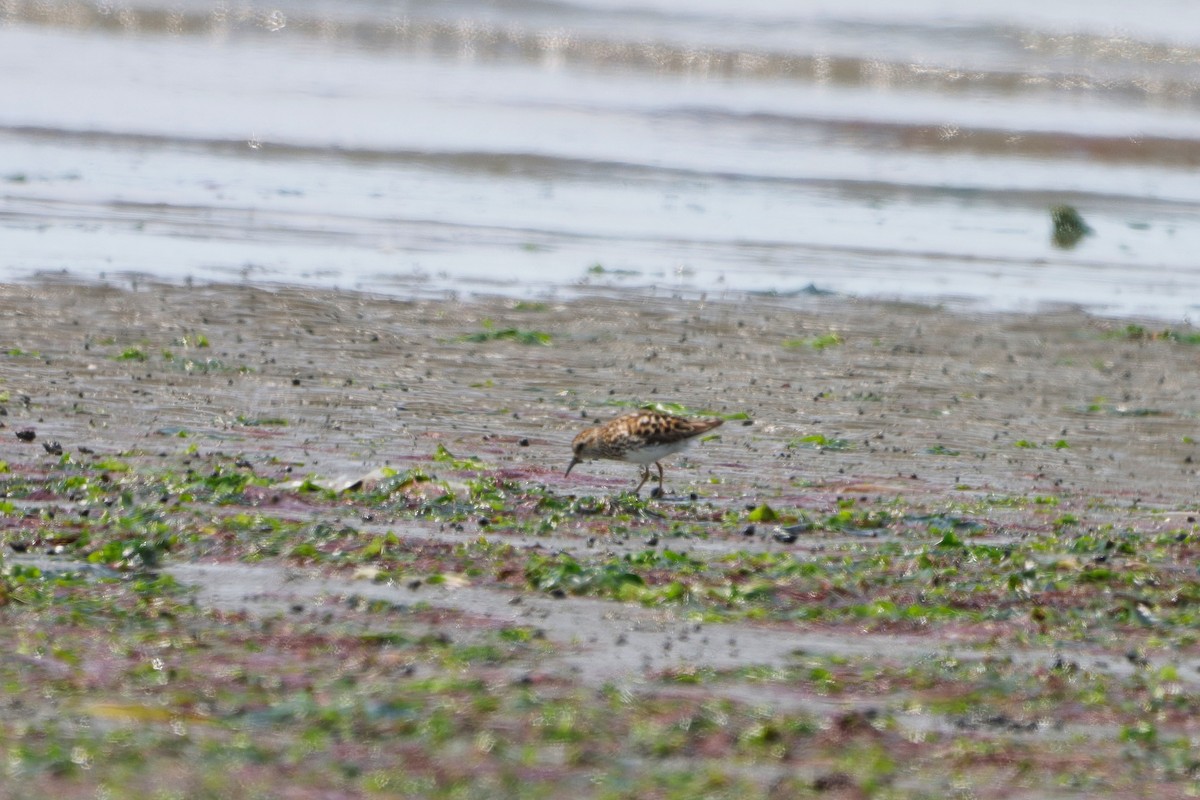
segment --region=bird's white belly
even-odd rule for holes
[[[692,443],[691,439],[665,444],[654,444],[632,449],[626,453],[623,460],[640,464],[651,464],[661,459],[688,448]]]

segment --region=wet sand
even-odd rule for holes
[[[56,460],[41,444],[120,458],[138,470],[188,463],[189,453],[235,455],[285,486],[305,480],[340,489],[388,468],[427,463],[437,448],[488,462],[502,475],[563,495],[616,495],[636,483],[635,465],[590,462],[564,476],[571,438],[581,427],[645,402],[666,402],[733,416],[717,438],[665,463],[669,504],[695,495],[715,508],[739,512],[763,504],[830,515],[847,497],[899,502],[935,511],[996,497],[1029,501],[998,504],[987,511],[988,541],[1017,541],[1052,525],[1044,510],[1075,514],[1088,529],[1168,530],[1194,521],[1200,348],[1148,335],[1130,338],[1128,325],[1065,309],[1037,315],[978,314],[833,297],[721,300],[613,293],[530,306],[501,298],[487,302],[421,301],[313,290],[144,285],[133,290],[50,282],[4,288],[4,320],[5,457],[17,471],[42,469]],[[781,544],[764,534],[704,538],[673,546],[706,559],[746,550],[814,551],[865,546],[853,533]],[[587,555],[596,544],[593,529],[583,522],[538,536],[483,530],[526,547]],[[450,544],[472,541],[481,531],[407,521],[408,534]],[[549,344],[469,340],[475,334],[508,330],[549,334]],[[599,542],[612,553],[634,552],[646,546],[639,537]],[[364,532],[391,530],[394,519],[356,520]],[[481,613],[501,602],[485,598],[466,606]],[[34,429],[36,441],[21,444],[14,433]],[[631,675],[655,662],[649,658],[631,661]],[[747,664],[769,655],[744,647]]]
[[[341,489],[390,466],[428,465],[440,445],[459,458],[478,458],[499,476],[558,495],[610,496],[633,488],[637,468],[617,463],[589,463],[564,476],[571,438],[580,427],[643,402],[662,402],[730,416],[718,437],[665,464],[668,496],[650,505],[712,508],[714,520],[762,505],[832,515],[846,499],[896,500],[931,514],[987,499],[981,542],[1028,542],[1070,513],[1081,531],[1195,531],[1200,346],[1188,343],[1190,331],[1101,319],[1067,308],[1034,315],[982,314],[830,296],[707,298],[600,291],[568,301],[418,300],[316,290],[143,284],[131,289],[50,281],[0,287],[3,407],[0,454],[13,476],[46,474],[59,459],[44,443],[96,459],[114,456],[137,472],[184,468],[220,452],[284,486],[304,480]],[[696,669],[783,668],[800,653],[867,664],[995,658],[985,644],[1001,634],[953,625],[851,635],[843,628],[691,622],[683,611],[484,585],[381,585],[351,574],[277,560],[252,567],[209,558],[193,564],[169,559],[168,571],[197,589],[201,605],[252,616],[291,615],[319,628],[331,624],[329,597],[342,593],[445,610],[456,631],[535,625],[556,649],[527,668],[586,686],[626,685],[648,694],[662,691],[655,676]],[[829,697],[794,687],[733,680],[696,689],[732,701],[841,719],[865,709],[887,708],[909,741],[936,734],[1124,741],[1116,724],[1090,724],[1072,714],[986,719],[904,712],[918,694],[874,689]],[[354,507],[290,506],[276,495],[277,507],[294,516],[351,520],[365,536],[390,531],[432,542],[505,541],[526,552],[627,554],[659,545],[635,533],[597,537],[594,517],[568,519],[550,535],[393,519]],[[1008,662],[1049,670],[1067,647],[1074,669],[1136,684],[1138,669],[1180,669],[1176,684],[1191,692],[1200,674],[1197,648],[1156,651],[1148,638],[1146,655],[1126,660],[1124,643],[1027,647],[1004,654]],[[669,544],[698,559],[740,552],[869,552],[875,539],[833,532],[783,543],[765,532],[744,536],[739,527]],[[44,553],[7,556],[47,566]],[[13,434],[29,429],[37,438],[23,443]]]
[[[333,480],[430,454],[440,442],[453,451],[479,455],[564,493],[625,489],[636,471],[627,465],[593,464],[563,477],[572,435],[590,420],[615,415],[631,404],[658,401],[751,418],[726,424],[721,437],[667,468],[669,490],[702,492],[720,502],[817,502],[822,491],[901,491],[911,496],[993,492],[1118,497],[1149,506],[1173,507],[1195,498],[1200,347],[1159,338],[1163,323],[1145,322],[1145,336],[1128,336],[1129,320],[1109,321],[1066,309],[1030,315],[968,313],[834,297],[679,299],[667,293],[608,293],[529,306],[509,300],[408,302],[388,297],[314,290],[140,285],[134,291],[65,282],[0,286],[0,334],[8,354],[1,363],[8,431],[33,427],[39,439],[106,452],[177,450],[170,434],[185,431],[198,446],[287,460],[297,472]],[[549,334],[549,345],[466,339],[511,328]],[[9,432],[8,459],[37,458],[41,446],[16,443]],[[822,449],[814,435],[843,446]]]

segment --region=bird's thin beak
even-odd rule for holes
[[[583,462],[579,459],[573,457],[566,471],[565,475],[569,475],[570,471],[576,465]]]

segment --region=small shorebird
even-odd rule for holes
[[[591,459],[606,459],[635,463],[641,465],[641,480],[635,490],[636,495],[651,476],[649,465],[656,464],[659,474],[659,495],[663,494],[663,468],[659,460],[690,447],[695,437],[722,425],[723,419],[702,419],[692,420],[678,416],[646,410],[642,410],[617,417],[603,424],[585,429],[574,438],[572,445],[573,457],[567,469],[567,475],[575,465]]]

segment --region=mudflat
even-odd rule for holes
[[[1097,318],[1066,307],[1029,315],[993,314],[829,296],[675,296],[665,291],[594,292],[562,300],[419,300],[307,289],[143,284],[129,288],[48,280],[0,287],[0,461],[4,462],[3,676],[9,691],[0,737],[23,784],[0,787],[1,796],[224,792],[249,789],[264,796],[439,796],[835,797],[1180,795],[1196,788],[1200,649],[1196,646],[1200,335],[1186,326]],[[566,474],[572,436],[588,424],[644,405],[727,420],[711,439],[666,462],[666,497],[632,496],[637,466],[595,461]]]

